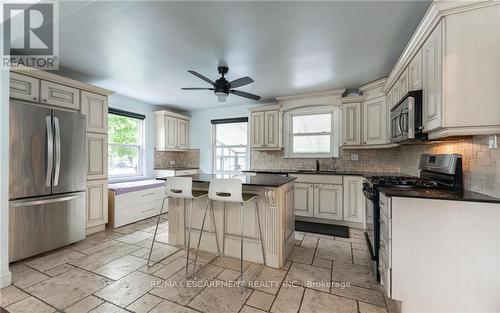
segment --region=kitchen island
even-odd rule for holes
[[[277,268],[283,267],[295,243],[294,231],[295,225],[293,201],[293,187],[295,178],[276,175],[255,175],[250,174],[234,175],[198,174],[186,176],[193,178],[193,190],[208,190],[210,178],[237,178],[242,180],[244,193],[258,194],[258,204],[261,221],[263,239],[267,266]],[[238,203],[225,203],[214,201],[215,220],[217,229],[219,246],[223,250],[223,233],[226,233],[225,238],[224,255],[239,258],[240,254],[240,211]],[[176,245],[182,245],[186,244],[187,232],[188,210],[190,206],[190,200],[176,199],[169,199],[168,238],[169,244]],[[258,225],[255,210],[255,201],[245,204],[244,247],[244,260],[257,263],[263,263],[261,248],[258,239]],[[207,198],[205,197],[194,201],[193,206],[191,247],[196,247]],[[214,227],[212,220],[208,215],[206,222],[200,249],[214,253],[217,252]],[[157,179],[168,180],[168,177]]]

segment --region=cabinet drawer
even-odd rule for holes
[[[148,189],[139,191],[121,194],[115,196],[115,209],[118,210],[121,208],[126,207],[138,205],[150,202],[155,200],[159,200],[165,198],[165,187],[158,187],[156,188]]]
[[[305,183],[326,184],[337,184],[341,185],[343,183],[342,176],[338,175],[321,175],[301,174],[292,174],[289,176],[297,178],[295,182]]]
[[[151,217],[159,214],[163,202],[162,198],[145,203],[125,207],[121,207],[115,206],[114,212],[114,216],[112,218],[112,227],[118,227]],[[163,210],[168,210],[168,202],[166,202]]]
[[[11,71],[10,76],[9,89],[11,98],[14,98],[31,101],[39,101],[39,90],[40,80],[32,77],[19,74],[12,72]]]
[[[80,108],[80,92],[78,89],[55,83],[47,81],[41,81],[41,102],[45,104],[50,104],[70,109],[79,110]]]

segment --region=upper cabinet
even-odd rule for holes
[[[282,148],[282,113],[276,109],[263,111],[251,112],[250,117],[250,143],[252,149],[274,150]]]
[[[11,71],[10,76],[10,83],[9,85],[10,97],[13,98],[30,101],[39,101],[39,96],[40,80],[36,78],[19,74]]]
[[[386,106],[386,97],[380,97],[378,98],[369,100],[364,102],[363,107],[363,144],[370,144],[374,145],[385,144],[388,142],[387,133],[387,124],[386,119],[387,115]]]
[[[91,132],[107,134],[108,130],[107,120],[108,108],[108,97],[101,95],[85,91],[81,91],[81,112],[87,116],[86,122],[87,126],[87,131]]]
[[[442,116],[441,112],[442,104],[442,69],[443,65],[442,34],[442,23],[440,23],[429,36],[422,47],[423,63],[423,117],[424,131],[427,132],[440,128],[442,125]]]
[[[189,118],[190,117],[167,111],[164,110],[160,111],[155,111],[155,150],[182,150],[189,149]]]
[[[40,96],[42,103],[54,105],[66,108],[71,109],[79,110],[80,106],[80,92],[78,89],[48,81],[41,81]]]
[[[343,145],[361,145],[361,102],[355,102],[351,103],[346,103],[343,105],[342,112],[343,117],[342,119],[343,129],[342,133],[343,137]]]
[[[406,75],[408,90],[423,90],[423,129],[430,139],[435,139],[456,136],[487,135],[500,133],[500,105],[498,105],[498,86],[500,86],[500,37],[497,32],[500,27],[500,3],[496,1],[483,2],[479,7],[475,2],[459,2],[433,1],[428,11],[433,13],[426,15],[402,54],[388,78],[384,90],[387,94],[390,107],[399,100],[393,97],[394,88],[401,90],[401,82]]]

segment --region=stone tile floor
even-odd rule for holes
[[[193,281],[185,278],[186,251],[161,243],[155,244],[153,259],[158,260],[177,250],[175,254],[150,268],[146,266],[149,249],[157,220],[152,218],[113,230],[109,230],[88,236],[85,240],[51,252],[12,264],[13,284],[0,290],[0,306],[10,312],[71,312],[113,313],[126,312],[218,312],[226,313],[235,312],[249,313],[266,312],[348,312],[373,313],[392,312],[396,307],[393,301],[385,297],[381,287],[372,279],[367,266],[369,261],[362,230],[350,229],[350,239],[307,233],[295,232],[296,245],[284,269],[263,268],[259,273],[259,265],[245,262],[245,279],[253,278],[254,284],[242,294],[233,282],[238,278],[239,261],[231,258],[218,259],[207,265]],[[168,235],[168,225],[164,219],[159,230],[159,241],[166,242]],[[205,263],[212,258],[205,252],[201,257],[201,263]]]

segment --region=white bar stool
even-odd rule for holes
[[[163,212],[165,201],[170,198],[181,199],[190,199],[189,219],[187,246],[186,277],[188,275],[188,268],[191,236],[193,203],[195,199],[200,199],[207,196],[209,192],[203,191],[192,191],[192,177],[168,177],[166,181],[165,188],[166,197],[164,197],[159,215],[150,250],[147,265],[150,267],[178,252],[177,250],[151,265],[150,262],[154,244],[156,240],[157,232],[162,215],[169,212]],[[186,237],[184,233],[184,247],[186,247]],[[186,224],[184,213],[184,228]],[[208,207],[208,198],[205,206]],[[212,217],[215,220],[214,214]]]
[[[243,238],[258,239],[260,242],[264,264],[266,264],[265,253],[262,237],[261,225],[258,204],[258,195],[254,194],[242,193],[242,181],[238,179],[223,179],[211,178],[210,183],[208,197],[213,211],[212,201],[220,201],[226,203],[228,202],[233,203],[240,203],[240,274],[239,278],[243,281]],[[254,200],[259,231],[259,237],[257,238],[244,236],[244,205]],[[202,228],[199,237],[198,244],[194,264],[195,269],[204,225],[202,223]],[[223,255],[225,252],[225,236],[226,234],[224,226],[223,237]],[[224,211],[224,220],[226,215]],[[225,227],[226,221],[223,221]]]

